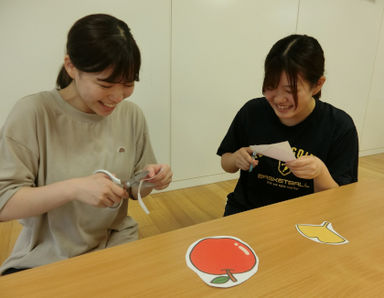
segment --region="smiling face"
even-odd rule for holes
[[[264,95],[268,101],[275,113],[282,123],[288,126],[293,126],[303,121],[313,110],[315,106],[315,100],[312,96],[319,92],[325,80],[323,76],[317,84],[313,87],[299,76],[297,80],[297,104],[295,101],[291,85],[284,70],[281,74],[279,83],[277,87],[273,89],[268,89],[264,90]]]
[[[113,83],[105,81],[111,73],[113,69],[107,69],[98,73],[92,73],[82,72],[77,69],[71,64],[70,60],[66,60],[64,65],[68,73],[74,81],[66,88],[59,91],[65,100],[80,111],[87,113],[97,114],[101,116],[107,116],[112,113],[116,106],[118,104],[124,99],[128,97],[133,93],[134,87],[134,82],[120,83]]]
[[[78,78],[74,80],[75,85],[79,96],[79,104],[82,105],[81,110],[87,113],[94,113],[102,116],[106,116],[112,113],[116,106],[118,104],[133,93],[134,87],[134,82],[122,83],[110,83],[103,80],[108,77],[110,71],[104,71],[96,74],[90,73],[80,73]]]

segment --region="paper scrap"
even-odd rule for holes
[[[150,213],[143,200],[141,196],[141,188],[144,187],[152,187],[155,185],[150,182],[149,181],[156,177],[159,173],[163,171],[163,168],[160,168],[160,169],[153,177],[142,179],[139,184],[138,191],[138,200],[139,204],[145,213],[148,214]]]
[[[138,192],[138,196],[137,194],[139,204],[145,213],[148,214],[150,213],[148,209],[144,203],[144,202],[141,196],[141,191],[142,185],[145,180],[146,179],[144,179],[139,182]]]
[[[284,142],[275,143],[271,144],[255,145],[251,145],[250,148],[255,152],[269,157],[275,159],[286,162],[288,161],[295,160],[296,158],[288,141],[284,141]]]

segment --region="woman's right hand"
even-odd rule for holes
[[[226,153],[222,155],[222,166],[225,171],[233,173],[240,169],[245,171],[249,171],[251,164],[254,168],[258,163],[258,160],[253,159],[252,156],[253,150],[249,147],[243,147],[232,153]]]
[[[56,182],[48,185],[36,187],[22,187],[11,197],[0,211],[0,221],[6,221],[10,220],[30,217],[39,215],[61,206],[73,200],[78,200],[90,205],[97,207],[110,207],[119,202],[124,198],[128,198],[128,193],[121,187],[111,181],[108,176],[102,173],[98,173],[93,175]]]
[[[258,164],[258,160],[256,160],[252,158],[253,150],[249,147],[243,147],[233,153],[234,155],[235,163],[236,167],[237,167],[242,170],[247,171],[249,170],[251,165],[254,167]]]
[[[78,200],[90,205],[97,207],[110,207],[116,204],[120,203],[121,200],[129,196],[126,190],[113,182],[108,176],[102,173],[97,173],[89,176],[73,179],[74,187],[75,192],[74,195],[74,199]]]

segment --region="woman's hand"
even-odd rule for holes
[[[253,167],[257,166],[259,161],[252,158],[252,154],[253,152],[251,148],[249,147],[243,147],[232,153],[226,153],[222,155],[221,163],[224,170],[228,172],[233,173],[237,171],[240,169],[245,171],[249,171],[251,164]]]
[[[0,221],[4,221],[29,217],[36,216],[57,208],[74,200],[78,200],[90,205],[97,207],[110,207],[119,202],[124,198],[128,198],[128,193],[121,187],[112,182],[106,174],[98,173],[93,175],[79,178],[75,178],[58,182],[43,186],[35,187],[21,187],[12,197],[0,211]]]
[[[167,188],[171,182],[173,174],[169,165],[165,164],[149,164],[143,169],[148,171],[149,172],[145,179],[149,183],[153,184],[153,188],[157,190],[161,190]]]
[[[294,175],[300,178],[307,179],[314,179],[314,191],[316,192],[336,187],[339,186],[329,173],[328,169],[324,163],[316,156],[311,155],[309,156],[303,156],[295,160],[289,161],[285,163],[290,169]]]
[[[83,177],[70,180],[73,185],[75,192],[74,198],[87,204],[97,207],[110,207],[115,205],[119,203],[124,198],[128,198],[128,194],[125,189],[116,184],[106,175],[102,173],[98,173],[90,176]]]
[[[302,156],[299,158],[295,160],[289,161],[285,163],[295,176],[305,179],[314,179],[319,176],[323,174],[323,173],[326,168],[325,164],[317,157],[312,155],[308,155],[310,156]]]

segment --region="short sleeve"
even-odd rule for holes
[[[333,178],[339,185],[343,185],[355,182],[358,180],[358,166],[359,150],[358,137],[356,129],[351,119],[350,118],[351,123],[350,127],[343,133],[339,135],[332,146],[332,148],[327,158],[327,166],[330,173]]]
[[[244,107],[239,110],[232,122],[228,130],[217,151],[217,155],[221,156],[226,153],[232,153],[244,146],[247,146],[245,141],[244,134],[246,130],[244,123]]]
[[[37,143],[36,138],[35,125],[33,125],[33,112],[19,103],[11,112],[0,133],[0,210],[19,188],[25,186],[34,186],[38,169],[38,157],[35,151],[36,146],[32,145]]]

